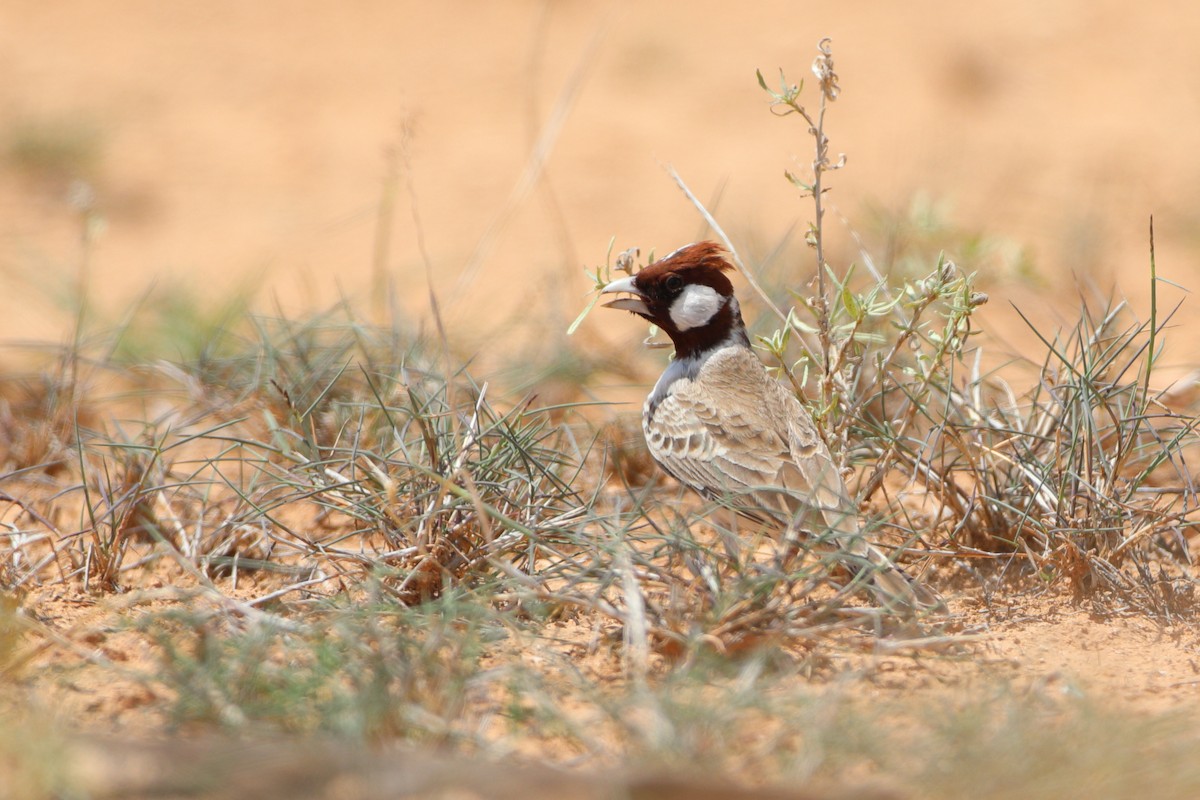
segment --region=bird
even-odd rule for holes
[[[707,499],[724,503],[745,518],[777,527],[792,537],[817,518],[825,524],[838,559],[854,573],[869,572],[872,592],[885,607],[909,615],[944,610],[944,604],[934,591],[909,577],[865,537],[854,503],[814,420],[796,396],[771,375],[754,352],[728,272],[733,269],[723,248],[712,241],[688,244],[636,272],[605,284],[600,294],[625,294],[603,306],[632,313],[653,323],[671,339],[675,355],[644,402],[642,420],[643,435],[652,458],[664,472]]]

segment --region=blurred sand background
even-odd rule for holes
[[[279,301],[292,310],[327,307],[342,293],[366,304],[390,151],[400,146],[398,190],[384,262],[405,308],[426,314],[426,277],[414,207],[438,294],[457,330],[468,319],[499,326],[513,314],[556,304],[570,320],[589,289],[578,268],[602,262],[609,241],[665,252],[700,235],[701,221],[663,169],[671,163],[702,199],[721,195],[717,215],[750,255],[761,255],[810,214],[781,171],[806,172],[811,146],[799,121],[772,117],[753,73],[808,78],[817,40],[829,35],[844,92],[830,113],[832,149],[849,155],[848,167],[834,176],[832,241],[834,259],[857,257],[850,232],[862,229],[868,204],[902,214],[918,196],[934,202],[952,225],[1008,241],[1037,276],[989,275],[994,325],[1014,324],[1008,298],[1028,305],[1069,299],[1073,273],[1145,297],[1148,217],[1156,216],[1159,273],[1194,290],[1200,277],[1200,5],[1158,0],[1134,6],[1113,0],[868,3],[509,0],[502,2],[181,2],[0,0],[0,339],[60,338],[69,324],[67,293],[76,280],[81,257],[79,187],[94,191],[94,214],[102,222],[89,251],[89,294],[112,316],[149,286],[180,286],[218,299],[255,280],[260,304]],[[548,142],[542,171],[530,170],[539,141]],[[458,278],[473,259],[479,273],[464,285]]]

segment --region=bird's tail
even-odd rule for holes
[[[907,614],[928,614],[946,611],[945,603],[936,592],[907,575],[881,550],[858,536],[849,542],[845,542],[839,552],[845,554],[841,560],[855,573],[865,573],[869,579],[871,591],[882,605],[891,610]]]
[[[828,532],[822,538],[826,547],[833,547],[833,557],[853,574],[869,581],[869,589],[878,601],[886,608],[908,616],[915,616],[945,612],[947,607],[942,599],[935,591],[908,575],[882,550],[867,540],[860,523],[855,515],[827,508],[822,510]],[[785,539],[797,537],[800,532],[794,518],[792,523],[786,528]]]
[[[855,508],[829,457],[805,461],[806,471],[781,472],[782,492],[775,487],[761,489],[751,495],[758,509],[778,509],[777,519],[786,521],[784,540],[795,539],[819,517],[823,519],[827,532],[824,544],[834,546],[837,560],[853,572],[869,578],[871,590],[881,604],[890,609],[911,616],[946,611],[946,605],[936,592],[908,576],[882,551],[866,539],[858,514],[850,510]],[[737,509],[745,516],[756,518],[754,510]]]
[[[792,516],[788,531],[794,530],[815,512],[822,516],[828,528],[831,543],[836,547],[839,559],[856,574],[869,572],[872,591],[885,607],[911,615],[945,611],[945,604],[935,592],[910,578],[882,551],[866,540],[858,514],[839,473],[820,439],[815,439],[810,453],[789,470],[787,464],[781,471],[781,481],[786,491],[784,502]]]

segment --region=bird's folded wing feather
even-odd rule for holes
[[[714,499],[740,495],[737,502],[752,505],[752,509],[740,508],[747,516],[758,517],[756,509],[784,524],[810,510],[844,515],[847,503],[836,471],[825,447],[798,402],[773,381],[764,384],[765,393],[741,393],[717,399],[685,379],[659,403],[646,433],[650,452],[664,470],[692,488]]]

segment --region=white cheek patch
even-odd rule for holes
[[[720,309],[725,301],[724,297],[711,287],[703,284],[694,284],[688,286],[672,304],[669,310],[670,317],[676,328],[681,332],[708,324]]]

